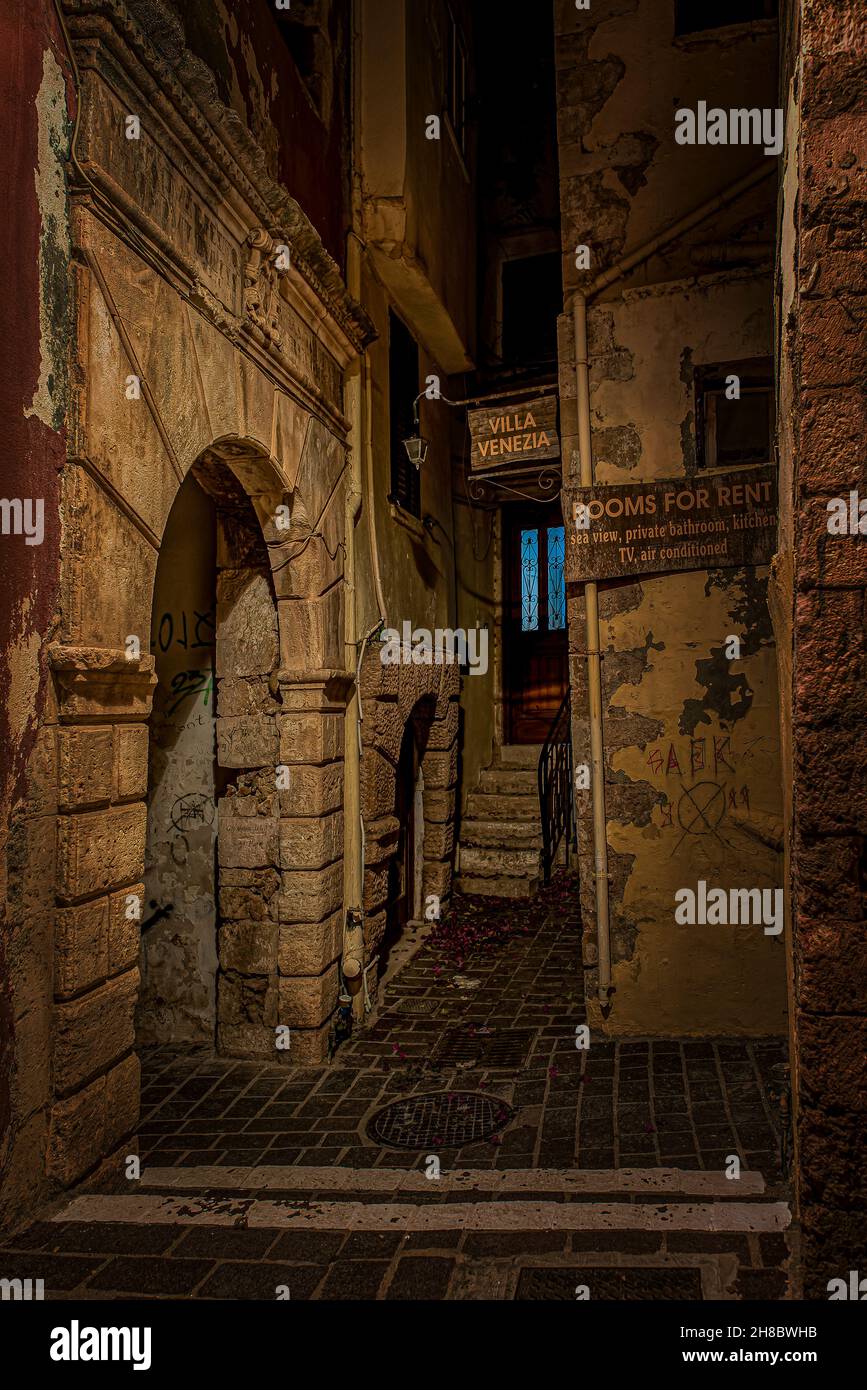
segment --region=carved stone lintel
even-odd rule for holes
[[[155,660],[151,654],[143,654],[137,659],[128,659],[123,651],[114,649],[53,644],[48,649],[50,667],[55,675],[61,723],[86,723],[114,721],[146,720],[149,716],[153,694],[157,681],[154,671]]]

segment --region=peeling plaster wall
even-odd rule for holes
[[[604,1020],[596,1000],[596,933],[590,796],[578,808],[586,978],[593,1022],[614,1034],[768,1034],[786,1028],[784,938],[765,936],[761,926],[682,926],[675,924],[675,892],[704,880],[713,887],[775,888],[783,884],[781,784],[776,661],[766,595],[767,570],[729,570],[620,579],[600,584],[607,831],[609,849],[613,1006]],[[675,42],[659,21],[659,7],[644,0],[601,0],[587,15],[558,6],[558,93],[565,278],[567,288],[586,282],[753,167],[764,155],[750,148],[689,149],[674,142],[674,110],[681,106],[775,104],[775,33],[765,25],[720,43],[708,38]],[[770,241],[773,234],[773,179],[768,181],[616,283],[590,307],[588,323],[595,478],[608,484],[696,474],[694,370],[702,365],[773,355],[770,269],[762,266],[698,273],[690,252],[698,244],[730,238]],[[589,762],[583,596],[576,584],[568,599],[576,761]],[[571,315],[561,322],[560,351],[564,467],[579,473]],[[576,271],[574,246],[591,247],[591,271]],[[734,635],[742,642],[739,661],[725,657],[726,640]]]
[[[66,59],[53,7],[30,0],[10,0],[0,10],[0,44],[5,58],[0,89],[4,136],[0,146],[0,174],[6,194],[0,230],[0,259],[4,268],[0,290],[0,410],[4,431],[2,497],[44,501],[45,533],[42,545],[26,546],[24,536],[0,535],[0,872],[0,1228],[33,1192],[45,1143],[50,1082],[50,1013],[42,1004],[51,993],[54,915],[53,883],[55,727],[39,727],[55,720],[43,644],[53,631],[59,582],[59,470],[65,455],[64,421],[68,385],[66,359],[71,323],[67,277],[69,234],[63,163],[71,126]]]
[[[152,711],[144,922],[168,908],[168,914],[143,931],[137,1035],[141,1045],[174,1042],[214,1044],[217,953],[214,858],[217,829],[215,695],[214,691],[216,523],[213,503],[190,476],[178,494],[167,525],[156,579],[151,649],[155,657],[157,682]],[[204,690],[188,675],[193,669],[205,678]]]

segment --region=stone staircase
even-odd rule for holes
[[[481,773],[478,789],[470,794],[460,833],[459,871],[455,886],[463,893],[519,899],[534,897],[541,880],[541,855],[542,841],[538,786],[538,765],[541,745],[506,745],[496,749],[492,765]]]

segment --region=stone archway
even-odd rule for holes
[[[364,908],[365,952],[369,964],[377,959],[386,933],[391,863],[398,851],[400,826],[394,812],[401,752],[407,725],[414,725],[423,789],[424,834],[423,843],[422,892],[426,905],[434,897],[442,911],[451,894],[455,830],[460,678],[456,665],[383,664],[376,649],[367,653],[361,672],[362,724],[361,798],[365,834]],[[373,998],[373,982],[368,987]]]

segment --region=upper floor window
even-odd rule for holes
[[[450,7],[447,12],[446,85],[446,110],[457,143],[462,155],[466,155],[467,59],[467,50],[460,27]]]
[[[697,464],[709,468],[733,465],[768,463],[774,459],[775,399],[771,359],[751,359],[747,361],[711,365],[697,369],[695,376],[696,404]]]
[[[685,35],[735,25],[776,18],[778,13],[778,0],[675,0],[675,35]]]
[[[561,253],[554,252],[502,262],[502,360],[507,367],[538,369],[555,366],[557,358],[557,323],[563,304]]]
[[[421,518],[421,498],[420,473],[409,460],[404,441],[418,432],[414,415],[414,402],[419,393],[420,363],[418,344],[400,318],[390,311],[389,320],[389,393],[391,472],[391,492],[390,499],[416,518]]]

